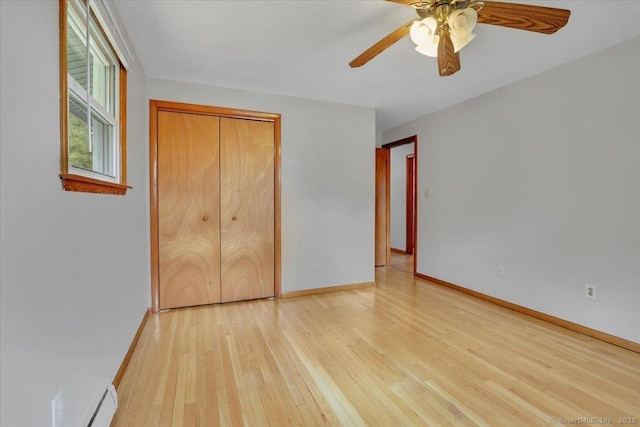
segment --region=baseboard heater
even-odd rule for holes
[[[100,399],[95,410],[92,415],[86,427],[109,427],[117,409],[117,393],[115,387],[111,384],[107,386]]]

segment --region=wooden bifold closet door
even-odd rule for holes
[[[158,196],[160,309],[220,302],[220,265],[219,190],[219,117],[161,111],[158,115]]]
[[[157,175],[158,285],[160,309],[262,298],[274,296],[275,265],[274,240],[274,183],[275,135],[273,122],[171,111],[157,111]]]
[[[274,128],[273,123],[238,119],[221,118],[220,141],[220,165],[221,187],[220,203],[221,219],[221,298],[223,302],[262,298],[274,296]]]

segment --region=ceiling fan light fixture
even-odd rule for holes
[[[410,37],[415,44],[419,46],[433,43],[433,40],[436,35],[437,25],[437,21],[432,17],[428,17],[420,21],[414,21],[410,28]]]

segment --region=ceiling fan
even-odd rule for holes
[[[450,76],[461,69],[459,51],[476,36],[472,31],[477,23],[494,25],[548,34],[553,34],[567,24],[570,14],[570,10],[523,4],[509,3],[494,1],[457,0],[385,0],[413,7],[421,19],[410,21],[384,37],[349,63],[352,68],[361,67],[396,42],[409,35],[416,45],[416,50],[424,55],[437,57],[440,76]]]

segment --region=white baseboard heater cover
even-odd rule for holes
[[[105,390],[92,416],[87,425],[87,427],[109,427],[117,409],[117,393],[115,388],[111,383]]]

